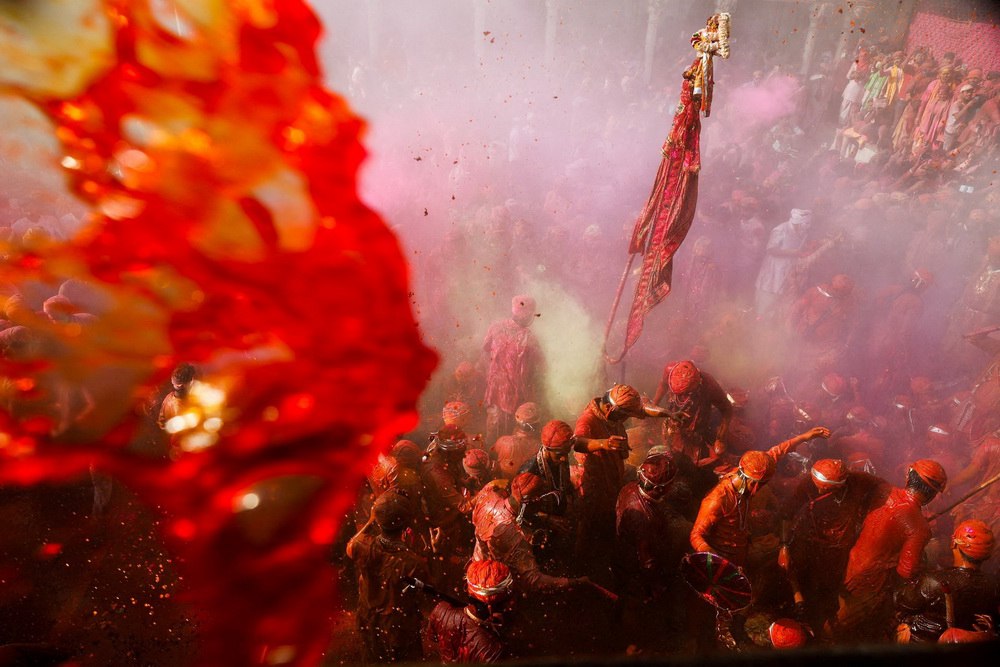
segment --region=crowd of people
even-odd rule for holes
[[[359,500],[344,567],[358,578],[357,625],[367,662],[406,660],[490,661],[505,657],[787,648],[816,643],[961,641],[992,638],[999,608],[995,562],[989,560],[1000,521],[1000,483],[959,501],[1000,471],[1000,243],[996,181],[999,75],[964,66],[958,56],[862,44],[850,64],[820,58],[816,75],[802,82],[782,66],[750,74],[711,120],[696,227],[675,260],[673,292],[651,321],[621,383],[609,381],[614,368],[585,374],[593,400],[568,408],[545,360],[550,348],[532,330],[551,305],[526,293],[514,296],[509,317],[460,330],[480,317],[449,294],[484,285],[491,291],[533,290],[541,271],[598,319],[609,301],[611,231],[581,215],[604,208],[601,191],[559,196],[568,181],[512,200],[498,184],[517,180],[516,163],[476,198],[465,223],[451,226],[440,248],[414,264],[418,277],[448,287],[416,296],[427,335],[444,351],[444,368],[425,397],[422,426],[379,459]],[[734,610],[699,599],[684,569],[707,551],[742,569],[752,592],[746,606]],[[763,123],[752,115],[727,143],[725,124],[749,112],[737,101],[790,87],[787,109]],[[477,349],[461,344],[469,329],[485,332]]]

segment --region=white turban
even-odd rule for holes
[[[790,220],[793,224],[806,224],[810,222],[812,214],[811,210],[799,209],[791,209]]]

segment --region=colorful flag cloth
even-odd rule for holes
[[[670,293],[674,255],[690,229],[696,209],[700,166],[700,100],[694,96],[694,81],[686,76],[682,84],[680,99],[670,132],[662,148],[663,158],[659,167],[650,196],[636,223],[629,247],[629,254],[643,254],[643,263],[626,329],[625,346],[626,351],[636,342],[641,333],[645,316]],[[691,69],[698,67],[698,60]]]

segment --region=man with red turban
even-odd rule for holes
[[[440,601],[431,612],[425,632],[427,642],[438,655],[442,663],[497,663],[507,658],[507,645],[503,633],[503,627],[509,613],[514,578],[509,568],[502,563],[494,560],[471,561],[466,571],[466,589],[471,601],[468,605],[460,606],[448,601]]]
[[[953,532],[951,544],[954,567],[924,574],[920,578],[906,583],[895,595],[897,611],[902,615],[901,623],[897,628],[897,641],[936,642],[947,628],[953,627],[970,632],[981,632],[988,628],[987,638],[997,638],[994,630],[1000,622],[1000,589],[997,578],[982,572],[982,565],[993,553],[995,542],[993,532],[984,522],[974,519],[961,522]],[[989,619],[983,624],[983,615]],[[951,615],[949,619],[949,598]]]
[[[497,462],[499,476],[510,481],[519,472],[521,468],[538,450],[540,443],[540,426],[541,418],[538,406],[532,402],[527,402],[519,406],[514,414],[514,429],[512,434],[500,436],[492,446],[492,453]]]
[[[775,446],[765,452],[752,450],[743,454],[736,471],[723,477],[712,491],[704,498],[690,534],[690,542],[695,551],[717,553],[737,565],[746,564],[750,534],[749,517],[750,501],[760,488],[768,482],[775,472],[778,460],[798,446],[814,438],[829,438],[831,432],[823,427],[816,427]]]
[[[821,459],[812,465],[809,476],[800,482],[785,508],[782,535],[787,541],[779,551],[779,564],[793,574],[800,587],[805,600],[807,619],[812,627],[820,628],[836,614],[838,592],[846,568],[848,555],[858,536],[865,517],[881,498],[887,483],[869,474],[850,471],[844,461],[837,459]]]
[[[637,470],[637,481],[627,483],[619,494],[616,506],[616,578],[619,589],[628,596],[624,611],[626,618],[623,624],[628,633],[625,641],[648,650],[668,651],[681,630],[684,604],[694,601],[679,576],[679,564],[687,549],[691,523],[684,518],[668,497],[668,492],[678,473],[676,457],[681,456],[662,447],[654,447]]]
[[[843,359],[849,346],[857,317],[857,303],[853,295],[854,282],[848,275],[838,274],[828,283],[818,285],[806,291],[793,305],[790,312],[789,325],[792,332],[799,337],[803,347],[800,356],[800,371],[810,371],[824,373],[838,366]]]
[[[942,466],[934,460],[923,459],[915,462],[908,468],[905,488],[891,487],[883,493],[879,503],[865,518],[859,537],[850,552],[837,615],[832,629],[835,639],[848,642],[873,641],[885,638],[891,628],[892,606],[891,592],[898,580],[910,580],[918,574],[924,549],[931,537],[931,530],[920,508],[946,489],[947,476]]]
[[[625,461],[628,456],[628,438],[625,423],[629,418],[663,417],[667,415],[661,408],[645,405],[638,391],[630,385],[616,384],[603,395],[592,400],[577,420],[574,433],[577,438],[575,449],[583,458],[583,473],[581,481],[582,506],[578,551],[579,561],[595,572],[605,572],[610,565],[615,536],[615,504],[625,480]]]
[[[522,593],[535,592],[546,592],[570,588],[586,582],[585,578],[574,579],[551,576],[541,571],[535,559],[526,521],[536,509],[543,506],[544,484],[540,478],[530,473],[521,473],[512,480],[509,489],[492,486],[487,486],[476,500],[473,516],[475,531],[475,547],[472,558],[477,561],[494,560],[504,563],[517,576],[518,586]]]
[[[665,368],[653,401],[654,406],[663,402],[667,417],[664,427],[664,440],[666,445],[676,451],[681,451],[694,461],[712,460],[725,449],[724,443],[733,415],[733,404],[727,393],[712,375],[699,370],[691,360],[669,363]],[[718,412],[721,420],[718,427],[713,434],[711,424],[713,406]]]

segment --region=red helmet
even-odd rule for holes
[[[487,604],[492,604],[507,598],[510,594],[513,578],[509,568],[501,562],[493,560],[472,561],[467,568],[466,573],[467,590],[472,597]]]
[[[909,469],[917,474],[920,479],[931,488],[938,493],[942,493],[946,487],[947,481],[947,475],[944,469],[938,462],[928,459],[922,459],[913,463]]]
[[[754,450],[745,453],[740,457],[738,470],[741,475],[754,482],[763,483],[769,480],[774,473],[776,468],[776,461],[765,452]]]
[[[573,429],[565,422],[558,420],[551,420],[542,428],[541,439],[542,445],[544,449],[562,451],[570,449],[573,444]]]
[[[808,634],[803,625],[794,619],[784,618],[780,618],[773,622],[768,629],[768,633],[772,644],[775,649],[798,648],[805,646],[808,640]]]
[[[530,473],[521,473],[514,477],[510,484],[510,496],[520,503],[530,502],[535,499],[543,493],[545,486],[544,481],[537,475]]]
[[[816,487],[821,491],[828,491],[834,488],[842,486],[846,483],[848,474],[847,468],[843,461],[838,459],[822,459],[813,464],[811,471],[811,476]]]
[[[623,384],[616,384],[607,392],[608,400],[612,406],[631,416],[637,416],[641,414],[643,408],[641,396],[635,388],[629,385]]]
[[[701,380],[701,374],[692,361],[681,361],[674,364],[668,372],[668,385],[671,392],[675,394],[684,394],[694,390],[699,384]]]
[[[957,526],[952,537],[953,546],[959,550],[965,556],[976,561],[983,561],[989,558],[993,551],[995,544],[993,532],[987,524],[979,520],[965,520]]]

